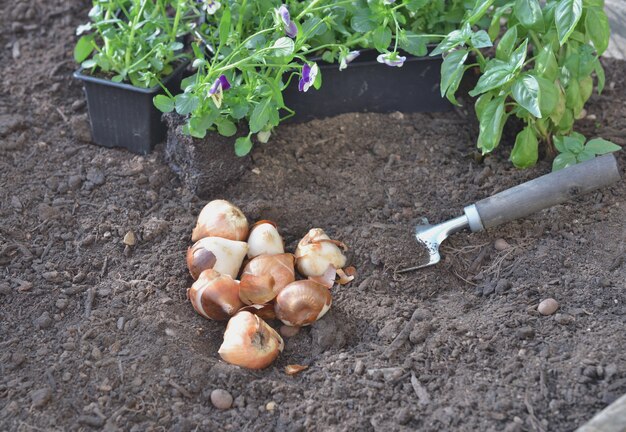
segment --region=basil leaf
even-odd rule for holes
[[[567,40],[575,28],[582,15],[582,0],[561,0],[556,4],[555,15],[555,21],[560,45],[564,45]]]
[[[547,79],[554,80],[558,77],[558,64],[555,56],[549,46],[545,46],[538,55],[536,61],[535,67],[539,74]]]
[[[606,15],[602,9],[590,8],[586,8],[585,26],[586,32],[593,43],[598,56],[602,55],[608,47],[610,34],[610,29],[608,19]]]
[[[516,168],[527,168],[535,165],[538,159],[538,141],[534,131],[529,126],[525,128],[517,135],[514,147],[511,153],[510,160]]]
[[[544,78],[537,76],[536,79],[539,85],[539,106],[542,119],[551,116],[555,111],[557,109],[560,95],[558,85],[554,82]]]
[[[576,155],[569,153],[561,153],[555,158],[553,162],[552,171],[557,171],[572,165],[576,165]]]
[[[483,48],[490,47],[493,45],[491,40],[489,36],[486,31],[481,30],[472,34],[470,40],[473,47],[478,49]]]
[[[489,61],[487,68],[483,74],[479,79],[475,88],[468,93],[472,96],[476,96],[488,91],[506,84],[515,78],[515,76],[510,64],[504,62],[496,59]]]
[[[512,88],[512,96],[521,106],[527,110],[534,116],[538,118],[542,117],[539,103],[540,95],[540,87],[538,82],[534,75],[526,74],[516,79]]]
[[[488,103],[485,107],[481,117],[480,126],[480,130],[477,145],[482,151],[483,154],[491,152],[499,144],[506,119],[505,106],[505,96],[499,96]]]
[[[516,50],[512,52],[510,58],[509,63],[515,71],[520,70],[524,65],[525,59],[526,59],[528,43],[528,39],[525,39],[524,41]]]
[[[454,97],[454,94],[458,88],[464,72],[464,64],[469,54],[467,50],[463,49],[461,50],[456,50],[445,57],[441,67],[441,96],[447,95],[449,100],[458,106],[458,103]]]
[[[544,28],[543,13],[542,15],[541,7],[538,0],[516,0],[513,10],[516,17],[522,25],[528,29],[543,32]]]
[[[596,138],[589,141],[585,146],[585,150],[589,151],[597,155],[601,155],[612,152],[621,150],[621,147],[607,140],[600,138]]]
[[[514,48],[514,45],[517,39],[517,26],[513,26],[507,30],[498,43],[496,49],[496,58],[503,61],[507,61],[509,59]]]

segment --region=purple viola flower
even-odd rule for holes
[[[208,93],[213,100],[217,108],[220,108],[222,103],[223,97],[223,92],[232,87],[225,75],[220,75],[211,86]]]
[[[203,4],[202,7],[207,13],[207,14],[211,15],[215,14],[220,7],[221,7],[221,3],[219,1],[215,0],[201,0]]]
[[[360,51],[350,51],[349,53],[344,56],[341,57],[340,62],[339,69],[340,71],[346,69],[349,63],[356,59],[360,54]]]
[[[277,10],[277,12],[283,24],[286,35],[292,39],[296,37],[298,33],[298,30],[296,25],[291,19],[289,11],[286,5],[282,4]]]
[[[302,77],[299,81],[298,89],[302,92],[306,92],[314,83],[318,73],[319,69],[315,62],[312,66],[308,64],[304,64],[302,70]]]
[[[381,54],[376,58],[379,63],[383,63],[389,66],[396,67],[402,67],[406,60],[406,56],[400,56],[396,53],[387,53]]]

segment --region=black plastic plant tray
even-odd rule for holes
[[[106,147],[123,147],[134,153],[143,154],[149,153],[155,145],[165,139],[167,129],[161,118],[162,114],[153,104],[153,97],[162,92],[161,86],[157,86],[147,89],[137,87],[124,83],[116,83],[109,80],[85,74],[82,68],[74,73],[74,77],[83,82],[87,101],[93,140],[96,144]],[[189,62],[186,60],[177,67],[171,75],[164,80],[163,84],[174,94],[179,92],[183,73]]]
[[[298,80],[295,75],[284,94],[284,103],[297,112],[292,121],[299,122],[328,117],[350,112],[363,112],[386,113],[398,111],[407,113],[412,112],[438,112],[451,110],[452,105],[440,95],[440,71],[442,60],[441,56],[429,57],[420,57],[408,56],[402,67],[392,67],[376,62],[377,53],[373,50],[365,50],[341,72],[337,64],[330,64],[318,61],[322,76],[322,86],[318,91],[311,87],[306,93],[298,91]]]

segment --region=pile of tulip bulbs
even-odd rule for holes
[[[252,369],[262,369],[271,364],[283,349],[284,344],[281,337],[265,320],[277,319],[287,326],[300,327],[309,325],[322,317],[330,308],[332,301],[330,289],[335,283],[345,284],[354,279],[354,271],[351,267],[344,271],[346,246],[339,241],[330,239],[321,228],[311,229],[299,243],[294,254],[285,253],[283,241],[274,222],[262,220],[249,227],[246,217],[239,208],[225,200],[215,200],[208,203],[201,212],[192,234],[193,245],[187,250],[187,263],[191,276],[196,280],[186,293],[195,310],[205,318],[213,320],[228,320],[223,342],[218,353],[228,363]]]

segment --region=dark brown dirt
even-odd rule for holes
[[[0,430],[127,430],[131,431],[256,430],[381,430],[462,430],[571,431],[626,391],[626,273],[625,252],[626,189],[623,183],[483,234],[459,233],[445,243],[441,264],[408,275],[395,272],[414,261],[411,231],[423,216],[436,223],[460,214],[464,205],[549,171],[547,161],[528,171],[515,171],[506,160],[511,142],[480,164],[474,160],[475,119],[463,110],[444,114],[349,115],[280,128],[271,142],[254,150],[252,168],[220,195],[239,204],[251,220],[264,218],[276,221],[291,249],[310,226],[320,226],[351,246],[350,259],[359,271],[355,283],[333,290],[333,309],[320,321],[289,339],[279,360],[267,370],[252,373],[223,363],[216,354],[226,325],[201,319],[184,297],[190,281],[183,261],[197,213],[205,203],[186,190],[164,162],[163,146],[145,158],[84,143],[88,131],[81,87],[71,79],[73,32],[88,10],[86,2],[53,0],[48,2],[2,2],[0,110]],[[607,91],[593,98],[580,130],[626,144],[624,63],[607,61]],[[208,398],[215,388],[227,389],[236,400],[232,409],[218,412]],[[543,317],[535,311],[540,299],[553,296],[561,305],[555,316]],[[285,364],[308,364],[309,369],[291,378],[283,372]],[[139,239],[136,247],[125,249],[122,238],[131,229]],[[511,248],[499,252],[492,246],[497,238],[505,239]],[[391,344],[399,333],[409,338],[401,344]]]

